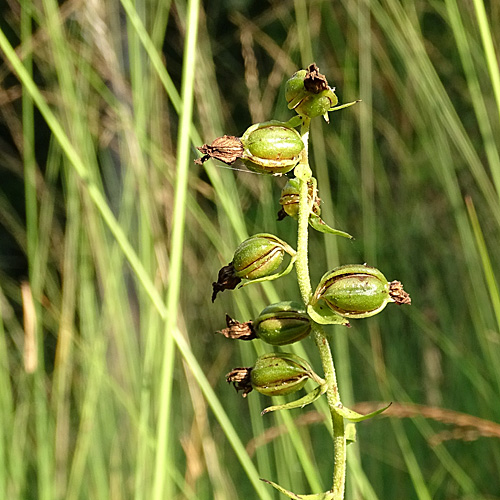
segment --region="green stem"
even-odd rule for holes
[[[334,462],[333,484],[332,491],[334,500],[340,500],[344,499],[346,464],[346,443],[343,417],[335,411],[336,406],[340,404],[340,400],[334,363],[329,343],[323,329],[320,325],[313,323],[312,333],[321,357],[325,378],[328,388],[326,393],[332,419],[333,428]],[[295,264],[298,282],[303,301],[307,306],[312,294],[308,262],[308,221],[312,200],[308,200],[308,182],[312,176],[308,160],[308,142],[310,119],[304,119],[301,129],[301,134],[305,147],[300,162],[295,169],[295,174],[299,181],[299,205],[297,251]]]

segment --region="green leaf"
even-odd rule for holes
[[[311,212],[309,219],[309,223],[313,229],[323,233],[334,234],[332,235],[341,236],[350,239],[354,239],[352,235],[342,231],[334,229],[327,225],[320,217],[315,214]]]
[[[385,407],[365,415],[363,415],[343,406],[340,402],[334,407],[334,411],[346,419],[352,422],[360,422],[374,417],[380,414],[384,411],[391,406],[392,403],[390,403]]]
[[[269,484],[282,493],[288,497],[297,500],[333,500],[334,498],[333,492],[330,491],[322,493],[315,494],[303,495],[296,494],[290,491],[271,481],[261,478],[260,480]]]
[[[313,321],[317,323],[325,325],[332,324],[338,324],[342,325],[349,326],[349,321],[345,318],[334,312],[321,301],[319,301],[314,304],[310,304],[307,308],[307,312]]]
[[[302,118],[298,115],[295,115],[295,116],[285,123],[284,126],[289,127],[293,127],[295,128],[301,126],[302,122]]]
[[[261,413],[261,415],[274,411],[286,409],[287,410],[297,408],[301,408],[316,401],[320,396],[326,392],[327,388],[327,383],[320,385],[310,392],[303,397],[293,401],[284,404],[271,406],[264,409]]]
[[[333,107],[329,109],[329,112],[333,111],[337,111],[349,107],[358,103],[362,101],[361,100],[357,100],[352,102],[351,102]]]
[[[348,422],[345,426],[345,434],[347,446],[348,445],[356,442],[357,438],[357,433],[355,424],[351,422]]]

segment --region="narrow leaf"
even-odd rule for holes
[[[311,213],[309,217],[309,223],[311,227],[316,230],[323,233],[334,234],[332,235],[341,236],[350,239],[354,239],[353,236],[346,232],[334,229],[327,225],[320,217],[313,213]]]
[[[332,324],[338,324],[342,325],[349,326],[349,321],[345,318],[336,313],[329,308],[321,301],[308,305],[307,310],[310,317],[317,323],[325,325]]]
[[[391,406],[392,403],[390,403],[385,407],[365,415],[363,415],[343,406],[340,402],[339,404],[334,407],[334,409],[338,414],[352,422],[360,422],[374,417],[380,414],[384,411]]]
[[[329,109],[329,112],[341,110],[361,102],[361,100],[357,100],[351,102],[336,106]]]
[[[287,410],[297,408],[301,408],[316,401],[320,396],[326,392],[327,388],[327,384],[323,384],[318,386],[312,391],[307,394],[303,397],[293,401],[284,404],[271,406],[264,409],[261,413],[261,415],[274,411],[286,409]]]
[[[355,424],[351,422],[348,422],[345,426],[345,434],[347,446],[348,445],[356,442],[357,438],[357,433]]]
[[[296,494],[290,491],[271,481],[261,478],[259,479],[264,482],[269,484],[282,493],[286,496],[295,500],[333,500],[334,498],[333,492],[330,491],[322,493],[315,494],[303,495]]]

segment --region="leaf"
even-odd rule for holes
[[[311,212],[309,219],[309,223],[313,229],[323,233],[334,234],[332,235],[341,236],[350,239],[354,239],[352,235],[342,231],[334,229],[329,226],[317,215]]]
[[[296,494],[288,490],[273,482],[266,479],[260,478],[260,480],[269,484],[282,493],[288,497],[297,500],[333,500],[334,498],[333,492],[329,491],[327,492],[315,494],[303,495]]]
[[[345,429],[345,434],[347,446],[348,445],[356,442],[357,438],[357,433],[355,424],[351,422],[350,422],[346,424]]]
[[[261,415],[274,411],[282,410],[287,409],[301,408],[316,401],[320,396],[326,392],[327,388],[327,383],[317,386],[314,390],[310,392],[303,397],[293,401],[280,405],[276,405],[265,408],[261,413]]]
[[[358,100],[354,101],[333,107],[328,110],[329,112],[333,111],[336,111],[347,108],[360,102],[362,102],[361,100]]]
[[[380,414],[384,411],[391,406],[392,403],[390,403],[385,407],[365,415],[363,415],[343,406],[340,402],[334,406],[334,411],[346,419],[352,422],[360,422],[374,417]]]
[[[348,320],[333,311],[322,302],[324,301],[319,301],[314,304],[310,304],[307,308],[307,312],[312,319],[317,323],[325,325],[332,324],[338,324],[348,326],[350,326]]]

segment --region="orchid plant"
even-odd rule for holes
[[[349,234],[331,227],[322,220],[317,182],[309,163],[308,144],[311,119],[322,117],[328,122],[328,113],[351,106],[359,101],[339,105],[334,88],[330,87],[326,78],[314,63],[306,69],[299,70],[286,82],[285,95],[289,108],[297,114],[287,122],[272,120],[250,126],[241,137],[226,135],[198,148],[203,156],[195,162],[200,164],[212,158],[230,165],[240,159],[250,171],[277,176],[288,174],[289,178],[281,193],[278,220],[288,216],[297,220],[297,240],[296,249],[273,234],[259,233],[242,242],[235,251],[232,261],[221,269],[213,286],[212,302],[223,291],[249,284],[281,278],[295,268],[302,301],[286,300],[267,306],[257,318],[242,323],[226,315],[226,327],[220,331],[227,338],[243,340],[259,339],[273,346],[289,345],[312,335],[322,361],[323,377],[319,376],[306,360],[292,353],[276,352],[260,356],[252,367],[235,368],[225,377],[245,398],[253,389],[267,396],[288,395],[300,390],[310,378],[316,387],[304,396],[287,403],[267,407],[262,413],[303,407],[326,395],[333,426],[333,483],[330,491],[313,494],[296,494],[271,481],[264,480],[285,495],[292,499],[340,500],[344,498],[346,467],[346,448],[350,440],[347,435],[348,423],[355,423],[379,415],[387,406],[364,416],[342,405],[331,349],[323,325],[349,326],[352,319],[366,318],[379,313],[390,303],[410,304],[411,300],[399,281],[388,281],[380,270],[364,264],[344,265],[325,273],[314,290],[311,284],[308,261],[308,229],[351,239]]]

